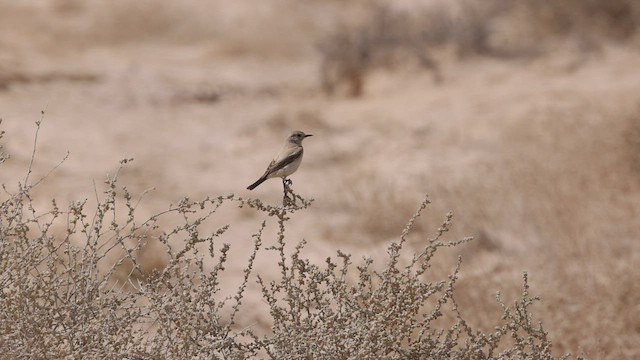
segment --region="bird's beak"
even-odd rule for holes
[[[314,136],[311,134],[305,134],[304,138],[305,137],[306,138],[307,137]]]

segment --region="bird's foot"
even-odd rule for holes
[[[291,188],[292,183],[291,179],[283,178],[283,188],[284,192],[283,201],[283,206],[295,205],[295,197]],[[293,198],[288,195],[290,194],[294,197]]]

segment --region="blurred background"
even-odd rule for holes
[[[455,213],[451,240],[472,235],[474,242],[443,253],[433,271],[449,271],[458,254],[464,257],[457,292],[463,315],[478,328],[489,327],[501,312],[493,297],[498,290],[511,299],[521,291],[521,271],[528,271],[533,291],[544,299],[536,308],[559,354],[570,351],[590,358],[633,359],[640,353],[640,3],[630,0],[509,1],[505,0],[300,1],[290,0],[179,1],[141,0],[0,0],[0,116],[5,134],[1,146],[11,157],[0,173],[0,182],[15,185],[24,175],[30,160],[36,121],[46,107],[34,169],[37,176],[45,174],[70,151],[70,158],[37,189],[44,210],[54,196],[60,203],[94,197],[93,181],[100,182],[126,157],[136,159],[122,171],[121,181],[135,195],[154,188],[139,208],[142,217],[149,216],[188,196],[193,199],[229,194],[258,197],[274,205],[281,201],[281,181],[269,180],[251,193],[244,188],[260,176],[291,129],[316,135],[305,141],[305,161],[292,179],[296,193],[316,200],[310,209],[294,215],[288,227],[289,245],[306,238],[308,256],[319,262],[341,249],[359,258],[385,259],[388,244],[396,239],[427,192],[433,202],[414,230],[410,244],[419,250],[450,209]],[[232,226],[224,241],[232,243],[232,271],[240,272],[262,218],[249,210],[232,208],[223,210],[215,220]],[[258,305],[245,313],[245,323],[268,327]],[[258,261],[258,274],[276,270],[266,256]],[[260,305],[259,293],[251,293],[248,300]]]

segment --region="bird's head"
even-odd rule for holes
[[[294,131],[289,135],[288,140],[290,142],[299,145],[301,145],[302,140],[307,137],[312,136],[311,134],[305,134],[304,132],[300,131]]]

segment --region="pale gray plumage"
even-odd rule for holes
[[[312,136],[301,131],[293,131],[288,137],[283,147],[273,160],[271,162],[262,176],[254,183],[247,187],[247,189],[252,190],[266,180],[270,178],[277,177],[284,179],[295,172],[298,168],[302,160],[303,154],[302,140],[307,137]]]

